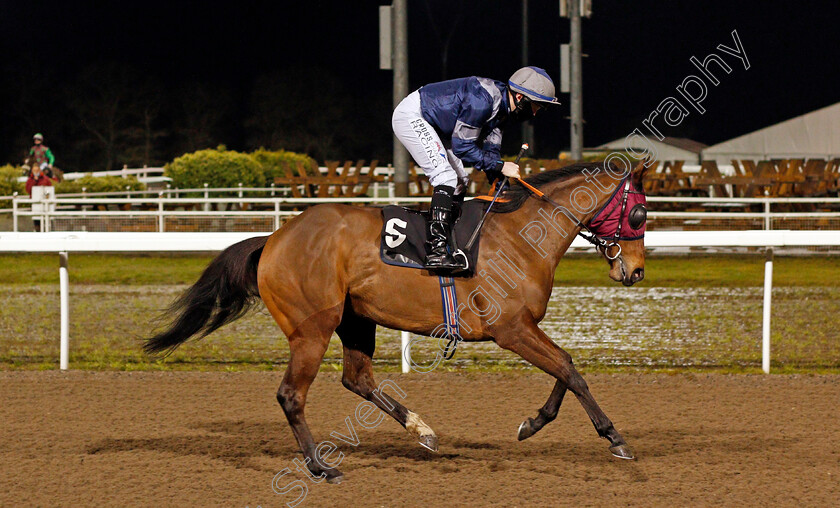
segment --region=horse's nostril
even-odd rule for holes
[[[639,268],[635,270],[634,271],[631,279],[634,283],[635,282],[641,281],[644,277],[644,270],[643,268]]]

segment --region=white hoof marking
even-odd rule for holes
[[[410,411],[409,410],[406,422],[406,430],[417,437],[432,436],[436,436],[435,432],[426,424],[422,420],[418,415]]]

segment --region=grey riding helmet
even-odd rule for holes
[[[530,100],[544,104],[560,104],[558,100],[555,96],[555,85],[544,69],[533,66],[518,69],[511,77],[508,83],[509,87],[514,91],[522,94],[530,99]]]

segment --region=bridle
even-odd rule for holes
[[[616,260],[621,254],[621,246],[618,242],[621,238],[621,231],[625,216],[629,194],[645,194],[633,189],[630,180],[630,173],[619,183],[619,187],[623,186],[621,201],[621,208],[618,220],[618,225],[615,233],[608,237],[600,235],[591,227],[583,223],[567,208],[551,199],[538,189],[521,179],[515,179],[521,184],[533,195],[555,207],[581,229],[577,234],[593,245],[610,261]],[[614,194],[609,199],[596,213],[593,218],[598,216],[612,201]],[[610,252],[613,247],[617,247],[616,253],[611,256]],[[643,238],[643,234],[638,238]]]

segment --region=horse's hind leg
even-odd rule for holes
[[[505,336],[496,338],[497,345],[518,354],[524,359],[553,376],[575,394],[587,413],[600,436],[609,440],[611,444],[610,450],[617,458],[634,459],[633,453],[608,417],[603,412],[591,394],[585,381],[575,368],[569,354],[560,348],[534,323],[525,322],[514,330],[505,330]]]
[[[555,419],[557,415],[567,389],[565,382],[558,379],[548,399],[542,408],[538,409],[538,414],[536,418],[529,418],[522,423],[518,430],[518,440],[522,441],[533,435],[546,425]]]
[[[375,347],[375,323],[353,313],[349,301],[345,306],[344,318],[336,331],[342,341],[344,354],[342,383],[346,388],[372,403],[392,417],[418,439],[420,445],[432,451],[438,451],[438,439],[433,430],[429,427],[415,414],[384,392],[386,383],[401,396],[405,396],[404,392],[394,383],[386,381],[378,388],[373,376],[372,359]]]
[[[288,420],[305,459],[306,467],[317,477],[326,478],[329,483],[339,483],[344,476],[336,469],[320,463],[316,453],[316,445],[304,416],[304,409],[308,391],[318,372],[321,362],[326,351],[332,334],[339,321],[342,310],[340,305],[315,314],[302,323],[289,337],[290,355],[289,363],[282,382],[277,392],[277,398]]]

